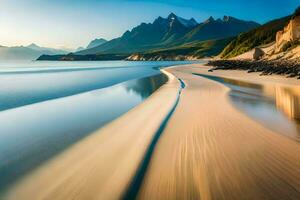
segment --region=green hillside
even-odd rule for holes
[[[267,44],[272,42],[276,40],[276,34],[278,31],[283,29],[288,23],[291,17],[292,16],[288,16],[283,18],[282,18],[271,21],[257,28],[245,33],[243,33],[239,35],[228,45],[226,47],[221,54],[221,58],[225,58],[225,59],[237,56],[246,52],[258,46]]]
[[[198,42],[194,42],[174,47],[150,51],[138,54],[147,60],[157,57],[166,58],[173,58],[177,56],[193,56],[199,58],[207,57],[212,56],[218,55],[224,48],[227,44],[228,45],[232,38],[226,38],[228,39],[212,40]]]

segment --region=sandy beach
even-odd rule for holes
[[[207,68],[195,65],[170,69],[171,73],[185,81],[186,87],[183,91],[177,108],[169,123],[160,139],[152,157],[148,170],[138,195],[138,199],[271,199],[300,199],[300,145],[296,142],[273,132],[263,127],[232,107],[227,98],[228,88],[221,84],[198,76],[192,75],[191,72],[196,73],[208,74]],[[277,81],[287,84],[296,82],[290,79],[285,80],[281,77],[260,77],[253,74],[251,78],[244,72],[218,71],[212,75],[219,76],[226,76],[238,79],[252,80],[262,83]]]
[[[85,139],[74,145],[69,149],[48,162],[18,183],[3,199],[22,199],[26,200],[41,199],[57,200],[74,199],[120,199],[130,183],[144,155],[156,132],[159,128],[166,115],[170,112],[176,103],[180,89],[180,83],[174,76],[167,72],[165,72],[169,79],[168,83],[163,86],[143,103],[108,125]]]
[[[267,85],[273,83],[291,86],[299,86],[299,80],[286,78],[278,76],[260,76],[254,73],[250,75],[243,71],[216,71],[212,73],[208,72],[208,68],[197,64],[169,68],[163,71],[169,76],[169,81],[143,103],[108,125],[81,141],[43,165],[20,181],[7,193],[4,199],[42,200],[47,199],[123,199],[129,190],[148,149],[162,124],[175,106],[176,107],[157,142],[141,181],[136,187],[132,197],[139,199],[194,199],[210,200],[233,199],[247,199],[251,200],[270,199],[300,199],[300,146],[299,142],[274,132],[256,122],[240,111],[233,107],[227,96],[230,89],[222,84],[193,74],[205,74],[224,77]],[[185,87],[182,91],[180,80],[184,82]]]

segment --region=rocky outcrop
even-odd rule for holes
[[[260,72],[262,76],[263,75],[271,75],[273,74],[284,75],[290,78],[293,77],[300,79],[300,60],[296,59],[292,60],[274,60],[270,61],[266,60],[253,61],[247,60],[212,60],[207,63],[208,66],[212,66],[213,68],[209,70],[211,72],[215,70],[247,70],[249,73],[254,72]]]
[[[214,67],[209,70],[211,72],[215,70],[247,70],[249,73],[254,72],[259,72],[263,75],[271,75],[273,74],[284,75],[289,78],[294,77],[300,79],[300,6],[294,14],[286,21],[287,25],[280,31],[277,30],[276,41],[273,42],[266,45],[257,46],[245,53],[230,59],[230,60],[222,59],[224,60],[213,60],[209,61],[207,65]],[[244,38],[248,39],[251,38],[251,34]],[[266,33],[273,32],[268,29]],[[282,28],[285,25],[281,24]],[[230,49],[233,51],[233,48]]]
[[[262,58],[265,54],[265,52],[260,48],[256,48],[254,49],[253,58],[254,60],[258,60]]]
[[[278,31],[276,35],[276,51],[274,52],[280,52],[286,43],[291,42],[299,41],[300,39],[300,16],[295,15],[290,21],[288,25],[282,31]]]
[[[288,24],[282,29],[284,30],[277,31],[276,35],[276,39],[274,42],[264,46],[258,46],[252,49],[245,53],[235,57],[231,59],[234,60],[287,60],[300,59],[300,8],[298,8],[293,16],[289,18],[289,21],[285,22]]]

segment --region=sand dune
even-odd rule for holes
[[[191,72],[206,73],[207,69],[202,69],[197,66],[190,67],[185,66],[168,70],[186,82],[187,87],[183,90],[180,101],[176,110],[159,141],[153,154],[146,175],[139,192],[138,199],[198,199],[207,200],[214,199],[218,200],[227,199],[247,199],[252,200],[265,199],[300,199],[300,145],[295,141],[266,129],[232,107],[227,98],[228,88],[221,84],[201,77],[192,75]]]

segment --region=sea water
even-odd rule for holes
[[[186,64],[191,62],[146,62],[104,61],[102,62],[52,62],[0,63],[0,194],[16,181],[49,159],[58,154],[73,144],[97,130],[141,103],[163,84],[166,82],[166,77],[160,73],[159,68],[175,65]]]

